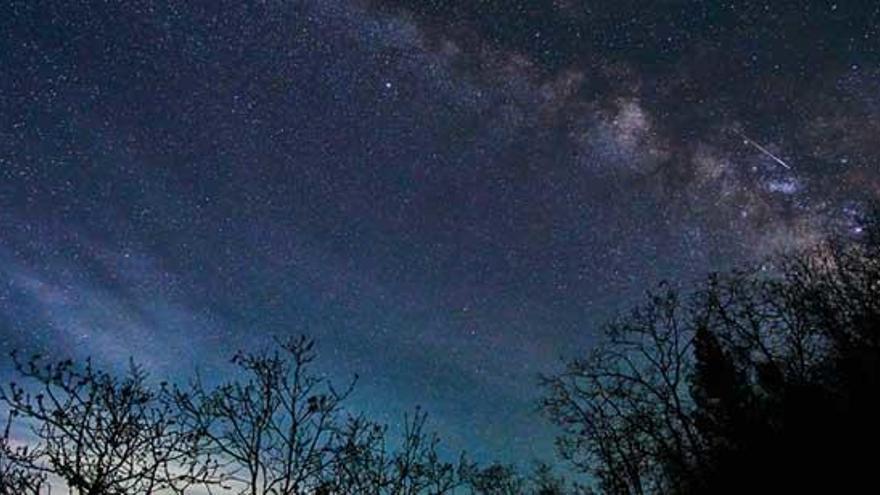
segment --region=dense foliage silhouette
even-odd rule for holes
[[[570,361],[563,372],[543,378],[543,411],[564,430],[558,441],[560,456],[595,477],[597,490],[608,493],[712,493],[841,492],[873,485],[870,452],[880,439],[878,397],[880,375],[880,250],[873,222],[856,243],[826,242],[798,253],[777,257],[752,270],[714,275],[688,298],[665,286],[651,296],[648,302],[606,328],[605,339],[587,357]]]

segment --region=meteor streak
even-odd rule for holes
[[[737,132],[738,135],[743,138],[746,143],[751,145],[757,149],[761,152],[766,155],[785,168],[790,170],[792,167],[780,158],[758,143],[749,138],[741,132]]]

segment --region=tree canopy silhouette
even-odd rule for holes
[[[559,427],[558,450],[561,459],[594,481],[587,487],[565,481],[548,464],[538,464],[529,476],[513,465],[474,463],[463,454],[446,459],[439,435],[427,430],[427,414],[418,408],[393,428],[350,410],[349,403],[357,378],[339,389],[315,369],[315,344],[307,336],[276,340],[272,348],[235,354],[231,371],[214,386],[206,386],[197,375],[188,385],[152,384],[149,376],[133,362],[121,375],[97,369],[92,362],[12,357],[19,380],[0,388],[0,495],[43,494],[50,481],[60,480],[73,492],[84,495],[223,492],[245,495],[446,495],[519,495],[699,493],[854,491],[873,484],[871,451],[880,439],[880,257],[880,224],[867,222],[859,243],[827,242],[797,253],[773,258],[753,269],[714,275],[688,295],[663,284],[632,312],[605,325],[603,339],[586,356],[568,361],[562,372],[542,377],[541,410]]]
[[[30,468],[35,459],[36,453],[27,444],[16,444],[11,437],[12,420],[18,413],[9,413],[4,427],[0,436],[0,495],[37,495],[45,484],[45,474]]]
[[[434,495],[455,494],[492,495],[530,493],[549,495],[562,492],[549,490],[562,484],[545,465],[537,470],[534,483],[520,476],[512,467],[495,465],[484,468],[462,455],[450,460],[441,455],[440,436],[426,429],[427,414],[419,408],[403,418],[398,431],[390,432],[388,427],[346,407],[356,381],[339,390],[313,368],[316,354],[313,340],[302,337],[276,341],[272,349],[238,353],[230,360],[234,370],[218,386],[206,387],[198,376],[187,386],[151,385],[147,374],[133,363],[121,377],[97,369],[89,359],[81,364],[68,360],[56,362],[37,356],[23,362],[14,355],[15,368],[24,383],[13,382],[0,390],[0,404],[10,426],[15,418],[31,437],[15,444],[8,425],[0,442],[0,495],[38,494],[48,479],[60,479],[72,492],[84,495],[111,495],[221,492],[245,495]]]
[[[154,493],[159,492],[182,493],[191,486],[208,480],[214,470],[209,458],[204,463],[196,461],[200,441],[199,434],[181,427],[172,404],[161,400],[161,391],[149,387],[145,371],[133,364],[122,378],[96,369],[89,360],[82,367],[69,360],[54,362],[35,356],[25,362],[12,355],[17,373],[37,387],[30,387],[13,382],[0,390],[0,401],[9,411],[10,417],[21,417],[36,440],[29,447],[6,452],[13,464],[22,472],[51,474],[65,481],[69,488],[87,495]]]
[[[872,480],[869,451],[880,441],[877,399],[880,382],[880,261],[873,234],[866,232],[864,244],[828,242],[804,251],[772,259],[757,269],[711,276],[706,284],[687,298],[665,285],[651,296],[647,303],[605,328],[604,340],[585,357],[569,361],[564,371],[543,378],[543,411],[563,430],[557,442],[561,456],[578,469],[593,474],[598,490],[609,493],[738,493],[855,488]]]

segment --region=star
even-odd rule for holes
[[[554,453],[554,429],[533,415],[534,375],[554,370],[559,356],[580,355],[592,347],[604,317],[629,306],[661,280],[688,281],[853,228],[851,221],[880,190],[880,169],[863,158],[880,154],[880,61],[870,40],[876,30],[872,1],[804,8],[810,2],[688,2],[589,2],[547,0],[498,2],[397,0],[339,1],[304,0],[221,11],[208,2],[181,2],[173,9],[142,9],[127,2],[95,2],[86,16],[55,1],[36,9],[23,2],[0,3],[4,34],[0,111],[11,130],[0,139],[0,346],[90,356],[107,366],[124,365],[131,356],[157,376],[186,380],[192,368],[222,369],[231,351],[259,347],[275,337],[304,332],[314,337],[328,376],[363,376],[359,408],[387,415],[421,402],[457,443],[447,447],[509,462]]]

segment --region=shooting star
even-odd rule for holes
[[[746,144],[750,144],[764,154],[772,159],[780,165],[787,169],[791,170],[792,167],[780,158],[758,143],[749,138],[741,132],[736,132],[743,139]]]

